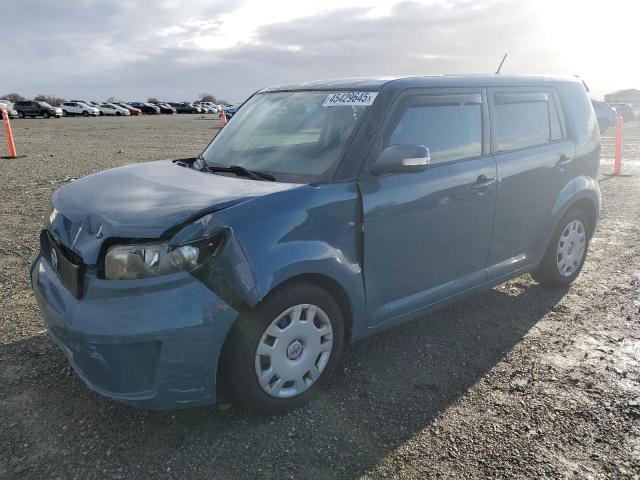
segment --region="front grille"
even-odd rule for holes
[[[82,297],[83,279],[85,266],[80,257],[59,243],[55,239],[48,230],[42,230],[40,237],[41,249],[42,255],[46,258],[57,273],[64,286],[77,298]]]

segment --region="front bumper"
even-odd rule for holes
[[[130,281],[116,281],[102,280],[87,275],[84,296],[79,301],[63,285],[48,260],[40,255],[33,264],[31,270],[31,283],[47,330],[66,355],[74,369],[89,388],[111,399],[150,408],[173,408],[214,403],[216,399],[216,381],[218,360],[225,337],[238,314],[199,281],[187,274],[170,275],[171,279],[150,279]]]

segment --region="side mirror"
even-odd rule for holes
[[[429,149],[425,145],[397,144],[387,147],[380,153],[371,170],[374,175],[380,175],[388,173],[414,173],[423,171],[430,166],[431,162]]]

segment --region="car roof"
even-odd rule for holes
[[[480,74],[472,75],[441,75],[394,77],[371,77],[324,80],[281,85],[270,87],[260,90],[260,93],[268,92],[310,90],[374,91],[380,91],[384,86],[400,90],[407,88],[434,87],[474,87],[497,86],[517,86],[538,85],[544,83],[555,83],[562,82],[583,83],[579,77],[573,76],[527,75]]]

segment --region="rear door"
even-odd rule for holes
[[[413,317],[423,308],[481,284],[486,281],[485,264],[489,248],[495,204],[496,167],[494,158],[489,154],[488,117],[484,89],[415,92],[397,100],[382,127],[383,143],[372,151],[367,163],[369,167],[379,152],[375,151],[394,144],[412,144],[425,145],[430,149],[432,165],[423,172],[372,176],[367,167],[359,180],[363,200],[364,238],[364,271],[368,324],[372,326]]]
[[[489,103],[492,129],[491,142],[496,161],[499,181],[493,237],[487,264],[488,280],[496,279],[536,263],[541,259],[553,226],[553,213],[554,207],[563,190],[572,188],[571,180],[576,146],[568,137],[561,106],[556,92],[550,88],[489,88]]]

